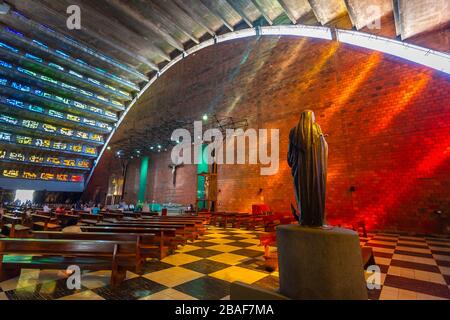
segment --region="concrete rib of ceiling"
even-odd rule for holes
[[[0,133],[9,134],[10,141],[0,139],[0,162],[19,172],[40,168],[63,168],[78,174],[92,167],[101,148],[130,102],[151,77],[181,53],[199,43],[228,32],[258,26],[295,24],[316,25],[362,30],[366,32],[419,43],[422,36],[430,37],[430,32],[439,40],[432,49],[448,52],[450,11],[448,0],[443,0],[203,0],[6,0],[2,7],[11,9],[0,16],[0,116]],[[66,23],[68,17],[67,8],[76,4],[81,10],[81,30],[68,30]],[[30,145],[21,144],[24,137],[29,138]],[[379,29],[374,28],[378,19],[382,22]],[[22,157],[16,155],[25,147]],[[89,166],[78,167],[77,162]],[[13,152],[15,157],[6,159]],[[7,152],[2,160],[2,151]],[[31,161],[43,158],[42,162]]]

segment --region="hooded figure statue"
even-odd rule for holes
[[[325,225],[325,202],[327,170],[328,146],[320,127],[315,121],[314,111],[306,110],[301,113],[300,120],[296,127],[292,128],[290,132],[289,141],[288,161],[294,181],[295,192],[297,204],[297,210],[292,205],[292,210],[294,215],[301,225],[308,226],[320,227]]]

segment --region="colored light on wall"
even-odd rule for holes
[[[342,30],[336,30],[338,41],[382,52],[424,65],[437,70],[450,74],[450,55],[399,41],[354,31]]]

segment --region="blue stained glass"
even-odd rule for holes
[[[59,118],[62,118],[60,119],[64,118],[64,114],[60,112],[53,110],[49,110],[49,115]]]
[[[17,100],[11,99],[6,99],[6,102],[11,105],[21,108],[24,108],[25,106],[26,105],[22,102]]]
[[[70,70],[69,73],[70,74],[77,76],[79,78],[83,79],[83,76],[80,74],[74,71]]]
[[[94,94],[90,92],[86,91],[82,89],[80,89],[80,92],[84,94],[92,97],[93,95],[94,97]]]
[[[91,109],[89,110],[97,113],[102,113],[102,109],[100,109],[92,106],[88,109]]]
[[[60,82],[60,84],[62,87],[77,91],[79,89],[75,87],[62,82]]]
[[[2,132],[0,132],[0,140],[11,141],[11,139],[12,135],[8,133]]]
[[[0,84],[5,86],[6,85],[8,84],[8,80],[6,79],[0,78]]]
[[[76,59],[76,61],[84,65],[88,65],[86,62],[80,59]]]
[[[15,82],[12,82],[11,86],[16,89],[22,91],[26,92],[30,92],[31,90],[32,89],[28,86],[23,85]]]
[[[88,81],[94,83],[98,85],[100,85],[102,84],[98,81],[94,79],[90,78],[88,78]]]
[[[40,58],[31,54],[27,53],[26,52],[25,57],[27,57],[34,60],[42,63],[43,61],[44,60]]]
[[[17,69],[19,72],[33,76],[36,76],[37,74],[29,70],[21,68],[22,67],[17,67]]]
[[[40,113],[44,113],[45,110],[41,107],[33,105],[29,105],[29,110]]]
[[[95,121],[89,119],[83,118],[83,122],[86,123],[87,123],[91,125],[96,125]]]
[[[64,71],[64,68],[61,66],[54,63],[49,63],[48,65],[57,69],[61,71]]]
[[[54,84],[58,84],[58,81],[55,80],[49,77],[45,76],[40,76],[41,79],[46,81],[49,82],[50,82]]]
[[[60,50],[55,50],[56,52],[57,53],[67,58],[70,58],[70,56],[64,52]]]
[[[3,122],[15,125],[17,125],[18,121],[17,119],[3,114],[0,114],[0,121],[4,121]]]
[[[17,53],[19,52],[19,50],[8,45],[2,42],[0,42],[0,47],[2,47],[9,50],[14,52]]]
[[[105,114],[110,117],[113,117],[114,118],[118,116],[114,113],[109,111],[105,111]]]
[[[108,73],[106,71],[100,68],[95,68],[96,70],[102,73]]]
[[[58,96],[54,96],[54,99],[58,101],[66,104],[70,104],[70,100],[69,99]]]
[[[11,70],[12,66],[12,65],[4,61],[0,60],[0,65],[6,68],[10,68]]]
[[[83,104],[76,101],[74,101],[74,105],[78,108],[83,109],[87,109],[87,106]]]
[[[22,37],[24,36],[23,34],[18,31],[13,29],[9,27],[4,28],[11,33],[13,33]]]
[[[21,17],[26,18],[28,18],[26,16],[19,12],[14,10],[13,13]]]
[[[33,40],[35,39],[31,40],[36,44],[47,49],[48,49],[48,46],[37,40]]]

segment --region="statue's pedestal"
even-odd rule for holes
[[[358,233],[350,230],[338,228],[317,228],[303,227],[299,225],[283,225],[277,227],[277,239],[280,281],[280,289],[279,293],[292,299],[364,299],[368,298]]]

